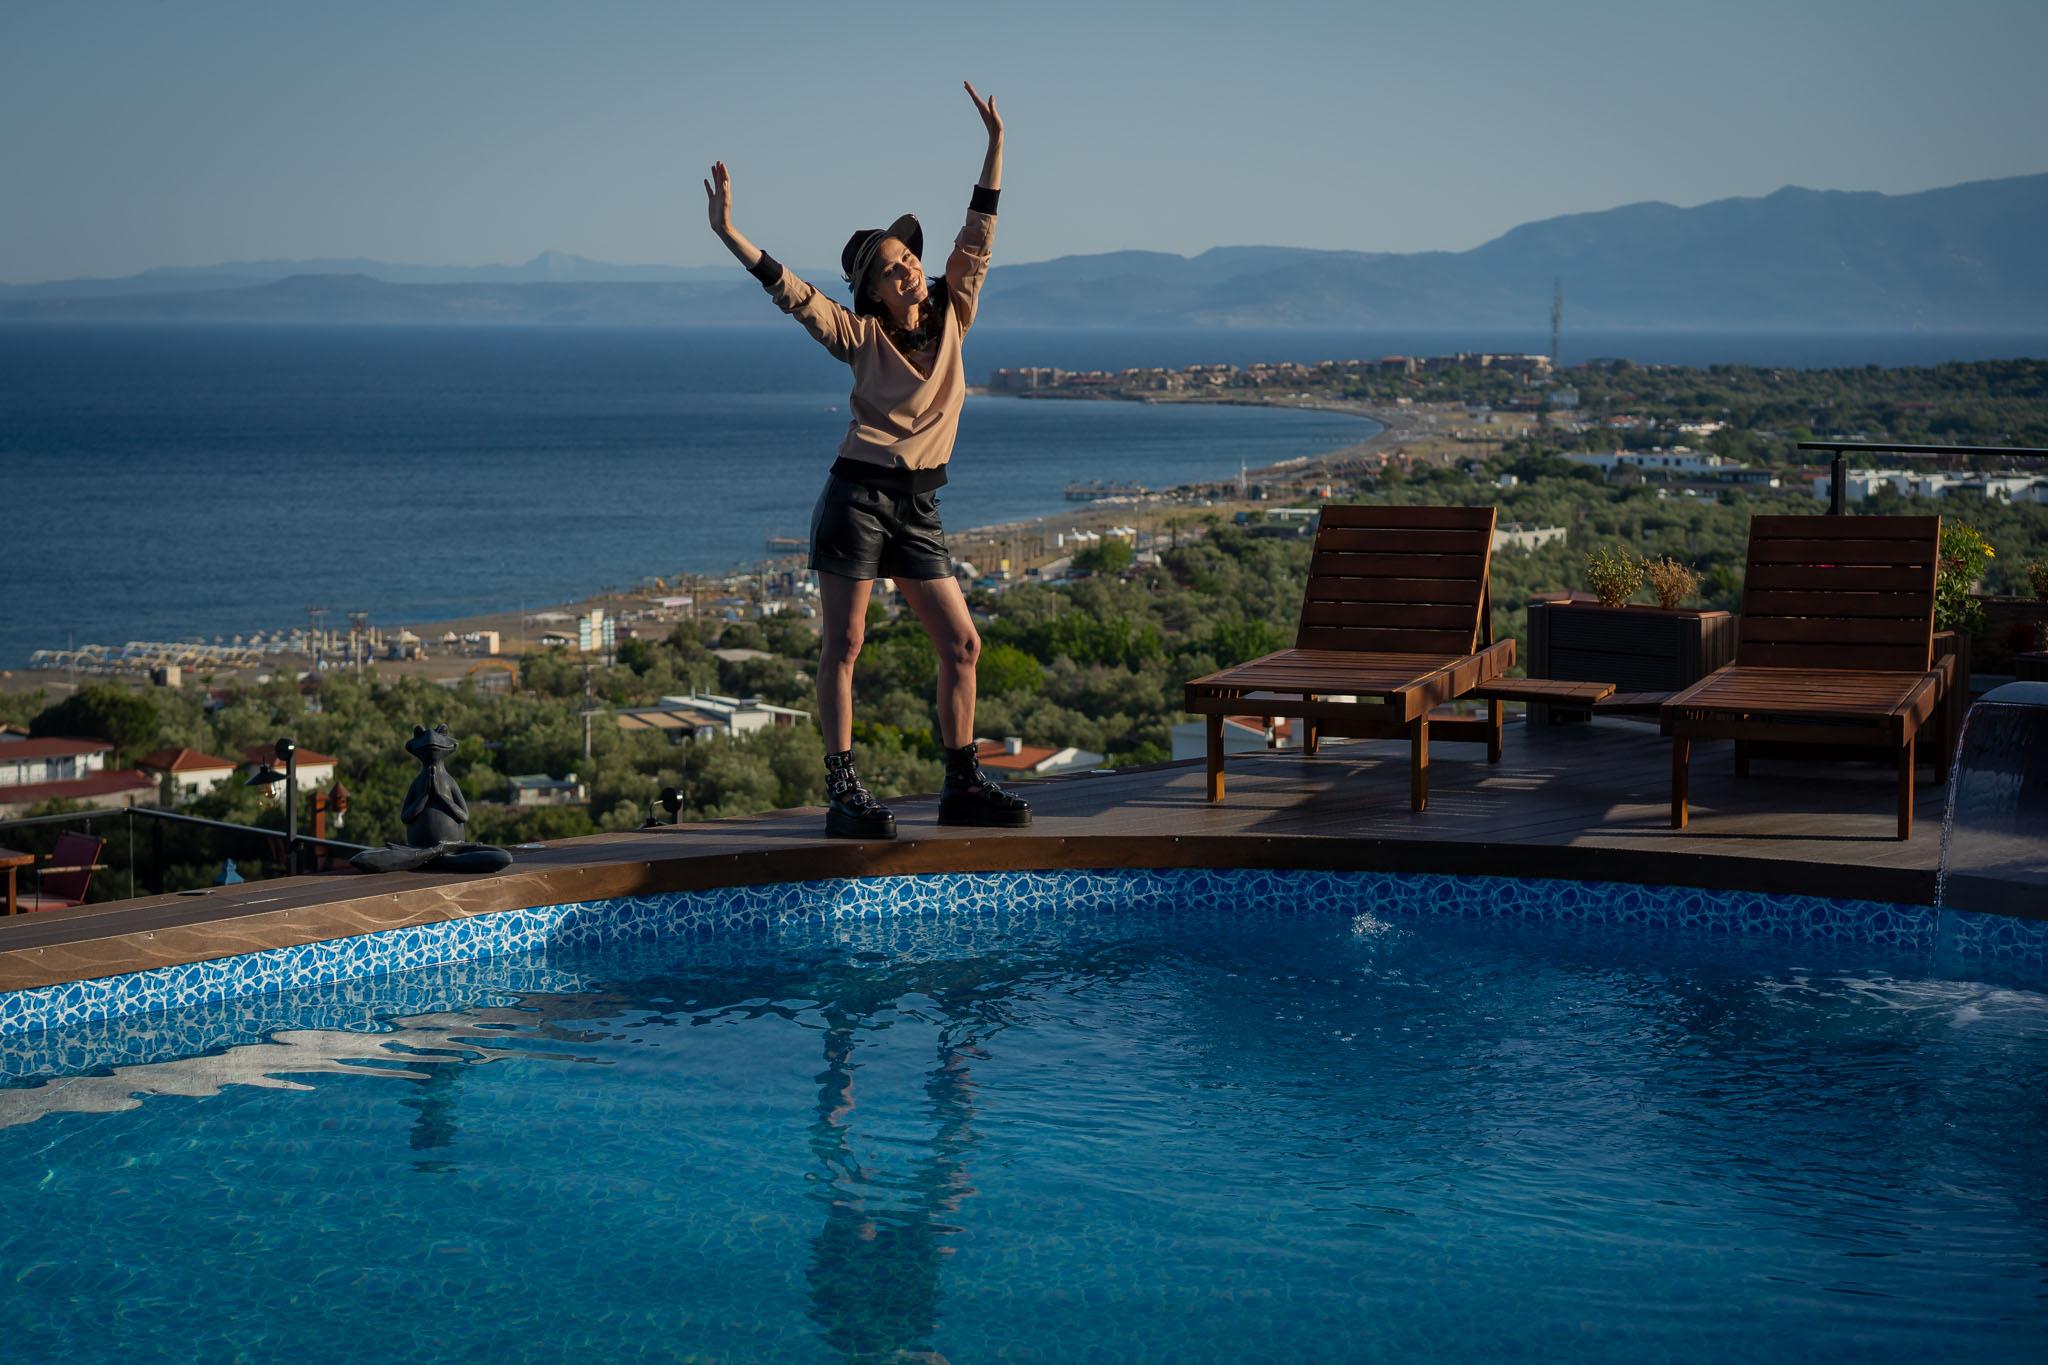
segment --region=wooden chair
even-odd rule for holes
[[[1206,718],[1208,800],[1224,799],[1222,720],[1229,715],[1291,716],[1304,719],[1303,750],[1313,757],[1321,737],[1408,738],[1411,748],[1411,809],[1425,810],[1432,708],[1478,689],[1513,665],[1514,640],[1492,641],[1488,579],[1495,508],[1328,505],[1322,509],[1295,646],[1193,681],[1186,685],[1185,709]],[[1500,702],[1490,699],[1485,719],[1437,719],[1437,738],[1487,743],[1489,762],[1500,759]]]
[[[50,863],[39,869],[37,893],[19,898],[22,911],[33,911],[65,908],[83,903],[87,899],[92,873],[99,868],[98,858],[104,847],[104,841],[89,835],[67,832],[59,836],[52,851]]]
[[[1953,659],[1932,659],[1935,585],[1940,541],[1940,517],[1810,515],[1752,517],[1736,661],[1673,697],[1660,710],[1661,729],[1673,738],[1671,828],[1687,827],[1687,782],[1692,743],[1704,739],[1733,739],[1738,776],[1748,775],[1750,742],[1888,750],[1897,756],[1897,838],[1911,837],[1916,737],[1952,685]],[[1937,727],[1937,771],[1945,771],[1951,737]]]

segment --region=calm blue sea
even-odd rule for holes
[[[302,623],[307,605],[366,611],[388,625],[568,599],[653,574],[718,571],[761,557],[769,534],[799,534],[846,419],[844,371],[791,324],[676,330],[101,327],[0,327],[0,667],[20,666],[37,647],[251,633]],[[1101,477],[1165,486],[1352,444],[1375,428],[1339,414],[973,399],[967,410],[943,514],[955,529],[1062,510],[1068,482]],[[1302,331],[1057,332],[984,328],[969,343],[970,373],[1032,363],[1077,368],[1323,358],[1464,349],[1545,350],[1546,335]],[[2048,337],[1923,335],[1892,337],[1638,333],[1572,336],[1563,358],[1622,354],[1646,363],[1903,364],[2048,352]]]

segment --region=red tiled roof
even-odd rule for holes
[[[105,740],[74,738],[45,738],[8,741],[0,745],[0,761],[31,759],[41,759],[113,752],[115,745]]]
[[[1007,753],[1001,741],[976,740],[979,762],[986,768],[1009,771],[1034,771],[1042,764],[1062,751],[1057,747],[1024,745],[1017,754]]]
[[[233,760],[218,757],[187,747],[159,749],[138,761],[139,768],[174,772],[231,771],[238,766]]]
[[[247,765],[259,765],[277,762],[274,745],[258,745],[245,748],[243,763]],[[296,759],[299,765],[332,764],[337,762],[336,758],[301,747],[297,750]]]
[[[157,781],[139,770],[129,769],[94,773],[82,778],[50,782],[0,786],[0,806],[24,806],[55,799],[77,800],[129,791],[156,794]]]

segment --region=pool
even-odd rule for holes
[[[1132,875],[957,880],[924,900],[884,881],[831,908],[765,891],[698,918],[685,904],[609,903],[555,919],[547,941],[474,959],[0,1037],[0,1315],[14,1360],[739,1360],[1716,1358],[2032,1359],[2048,1323],[2048,1007],[2036,934],[1851,905],[1656,915],[1631,893],[1487,888],[1461,902],[1436,878],[1406,900],[1354,879]]]

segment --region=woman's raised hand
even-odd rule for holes
[[[703,182],[707,194],[709,219],[713,231],[722,238],[730,237],[732,230],[731,214],[732,198],[731,179],[724,162],[715,162],[712,171],[712,178]]]
[[[964,87],[972,100],[984,123],[991,141],[999,140],[1003,132],[1003,122],[996,110],[992,96],[984,101],[969,82],[963,82]]]

